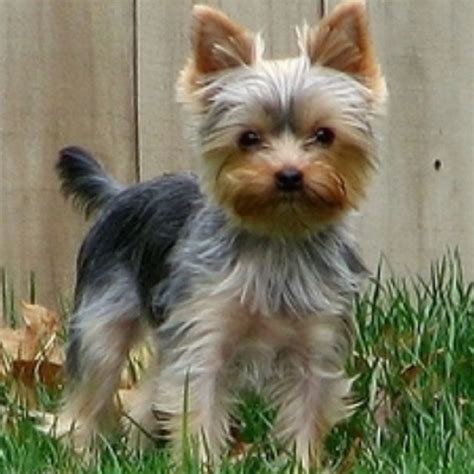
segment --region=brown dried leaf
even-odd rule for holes
[[[239,461],[243,459],[250,450],[251,449],[253,445],[249,443],[246,443],[240,440],[235,440],[232,445],[231,448],[229,455],[230,459],[235,461]]]
[[[48,349],[52,351],[52,345],[51,340],[55,339],[60,328],[60,320],[57,314],[39,305],[35,305],[22,302],[21,308],[23,323],[23,327],[17,329],[7,328],[0,328],[0,346],[4,354],[13,359],[33,360],[41,354],[44,347],[48,345]]]
[[[34,343],[29,336],[25,328],[16,329],[8,328],[0,328],[0,352],[8,357],[13,358],[24,358],[22,357],[30,358],[34,357]],[[4,364],[0,364],[0,372],[4,368]]]
[[[122,372],[119,385],[120,389],[128,390],[136,386],[137,382],[140,378],[145,368],[151,365],[153,358],[153,354],[149,342],[140,345],[132,350],[128,358],[128,362]]]
[[[61,364],[64,359],[62,348],[58,341],[57,336],[61,326],[60,320],[57,314],[39,305],[30,304],[22,302],[21,307],[23,326],[17,329],[7,328],[0,328],[0,349],[4,359],[32,361],[41,358],[45,358],[57,364]],[[6,370],[5,363],[0,362],[0,373],[5,373]]]
[[[415,381],[422,371],[421,367],[414,364],[410,364],[412,365],[409,365],[402,371],[401,376],[403,380],[408,386],[412,386]]]
[[[29,387],[34,387],[39,382],[49,388],[57,389],[62,382],[63,370],[63,366],[46,360],[14,360],[11,364],[11,376],[17,381]]]
[[[62,365],[57,364],[44,360],[15,360],[9,362],[9,366],[8,377],[12,380],[9,385],[11,395],[23,405],[29,409],[38,408],[36,385],[39,383],[48,388],[57,390],[63,382],[63,370]]]
[[[13,395],[26,406],[32,408],[37,405],[36,396],[36,386],[39,382],[50,389],[57,389],[62,382],[62,367],[64,359],[63,347],[58,338],[58,333],[61,327],[61,322],[57,314],[39,305],[35,305],[21,302],[22,327],[16,329],[8,328],[0,328],[0,376],[7,377],[12,381],[10,387]]]
[[[40,305],[26,303],[28,302],[21,302],[22,314],[22,318],[26,327],[28,328],[36,334],[41,335],[49,335],[57,333],[61,326],[59,317],[57,313]]]
[[[340,474],[346,474],[352,471],[352,469],[356,463],[358,455],[361,449],[362,443],[362,439],[360,436],[356,436],[353,440],[350,447],[341,464],[337,471]]]

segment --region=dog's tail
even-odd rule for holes
[[[108,176],[104,169],[101,166],[88,152],[78,147],[71,146],[63,149],[59,152],[59,157],[56,167],[61,183],[61,190],[66,197],[72,197],[73,203],[76,207],[83,211],[87,217],[92,213],[101,209],[104,205],[118,194],[124,189],[121,185]]]

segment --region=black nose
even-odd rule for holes
[[[284,191],[296,191],[301,189],[303,184],[303,176],[302,172],[297,169],[293,168],[286,168],[279,171],[275,174],[275,178],[276,186],[279,190]]]

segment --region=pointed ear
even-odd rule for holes
[[[306,51],[312,63],[334,69],[351,75],[362,82],[374,92],[383,94],[385,85],[375,54],[369,30],[365,4],[363,0],[353,0],[342,4],[336,8],[314,28],[310,30],[307,38]]]
[[[195,5],[193,12],[192,37],[193,56],[195,72],[199,74],[206,74],[215,73],[245,64],[253,64],[255,57],[255,41],[253,35],[240,25],[231,21],[228,17],[221,12],[210,7],[202,5]]]

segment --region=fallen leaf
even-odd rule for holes
[[[10,394],[24,405],[30,409],[37,406],[37,392],[36,388],[38,383],[50,389],[57,389],[61,385],[64,357],[63,347],[58,335],[61,328],[61,320],[57,314],[40,305],[21,302],[21,327],[15,329],[7,327],[0,328],[0,376],[9,381]]]
[[[39,305],[35,305],[21,302],[21,313],[23,322],[23,326],[17,329],[6,327],[0,328],[0,350],[3,355],[2,360],[8,359],[15,360],[35,360],[39,358],[54,360],[55,363],[62,363],[64,359],[62,348],[58,340],[58,333],[61,326],[58,314]],[[6,369],[5,364],[0,361],[0,374],[5,373]]]
[[[38,406],[37,399],[37,388],[38,384],[53,390],[57,389],[63,384],[64,374],[63,366],[65,358],[63,344],[59,335],[62,329],[62,322],[57,313],[39,305],[21,302],[21,324],[19,328],[0,327],[0,376],[8,380],[11,394],[31,411]],[[139,391],[135,390],[138,381],[144,369],[150,365],[153,355],[149,344],[143,344],[133,350],[121,375],[118,398],[119,407],[123,408],[127,411],[132,404]]]
[[[229,457],[231,460],[238,461],[242,460],[247,454],[249,452],[253,445],[239,440],[235,440],[232,445],[230,450]]]
[[[361,449],[362,443],[362,439],[360,436],[356,436],[353,440],[351,444],[350,448],[342,461],[338,470],[337,469],[338,474],[345,474],[351,472],[353,467],[356,463],[358,455]]]
[[[403,380],[408,386],[412,386],[415,381],[422,371],[421,367],[414,364],[412,364],[408,366],[402,371],[401,376]]]
[[[57,333],[61,326],[60,319],[57,313],[37,304],[30,304],[25,301],[21,302],[22,316],[25,326],[37,334],[49,334]]]
[[[63,369],[62,365],[51,362],[47,360],[14,360],[11,364],[11,375],[16,381],[20,382],[29,387],[34,387],[38,382],[49,388],[59,388],[63,380]]]

